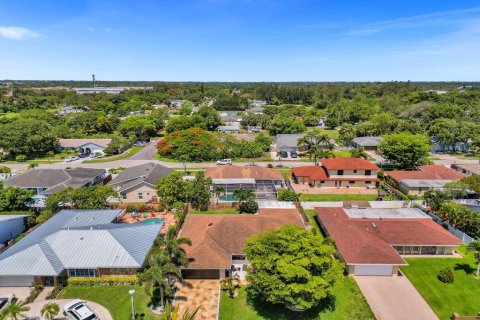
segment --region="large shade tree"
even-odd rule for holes
[[[322,238],[295,225],[284,225],[280,229],[257,234],[248,239],[245,248],[246,255],[252,266],[247,276],[249,282],[248,293],[268,303],[275,304],[282,304],[293,310],[306,310],[318,305],[321,300],[330,296],[335,281],[341,277],[343,268],[342,263],[334,257],[336,251],[331,240]]]
[[[419,134],[413,134],[405,132],[400,133],[396,133],[383,136],[383,140],[379,146],[379,152],[382,157],[401,168],[405,168],[412,169],[426,163],[430,150],[430,141],[428,136]]]

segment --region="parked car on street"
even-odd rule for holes
[[[87,306],[86,302],[78,299],[72,301],[64,306],[64,314],[71,320],[97,320],[99,319],[95,313]]]
[[[4,295],[0,295],[0,313],[1,315],[2,311],[16,299],[14,294],[6,294]]]
[[[298,158],[298,154],[295,152],[290,152],[290,157],[293,158]]]
[[[79,158],[74,156],[70,156],[70,157],[65,158],[65,162],[71,162],[79,159]]]
[[[81,158],[86,158],[91,156],[91,154],[86,153],[82,153],[81,155],[80,153],[78,157]]]
[[[219,160],[215,163],[218,165],[232,165],[232,163],[231,159],[222,159],[220,160]]]

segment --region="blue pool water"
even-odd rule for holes
[[[220,196],[220,200],[227,201],[239,201],[236,198],[231,195],[223,195],[225,196]]]
[[[150,218],[152,219],[144,220],[138,223],[145,224],[163,224],[164,220],[165,219],[159,218]]]

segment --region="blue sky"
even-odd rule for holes
[[[112,0],[98,1],[0,0],[0,79],[59,79],[88,80],[93,72],[101,80],[220,81],[381,81],[400,80],[475,81],[480,79],[480,1],[407,0],[395,1],[251,0],[146,1]]]

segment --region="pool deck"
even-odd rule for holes
[[[159,218],[163,219],[163,225],[160,232],[164,235],[171,225],[175,225],[176,221],[173,213],[165,211],[161,212],[136,213],[135,216],[130,212],[125,213],[122,218],[122,222],[130,224],[137,223],[154,218],[159,219]]]

